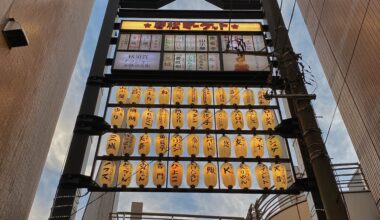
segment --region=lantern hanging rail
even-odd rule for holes
[[[167,217],[165,218],[160,218],[163,219],[172,219],[177,218],[184,219],[182,218],[199,219],[215,219],[222,220],[220,219],[231,220],[244,220],[244,218],[242,217],[223,216],[203,215],[185,214],[165,213],[152,213],[144,212],[140,213],[130,212],[117,212],[115,213],[110,213],[110,220],[117,219],[127,219],[134,218],[137,216],[142,218],[140,219],[151,219],[151,217]],[[143,217],[146,216],[152,216],[148,218]]]
[[[279,106],[275,105],[268,106],[260,105],[195,105],[185,104],[187,105],[181,104],[125,104],[113,103],[109,103],[108,102],[107,107],[116,107],[129,108],[133,107],[138,108],[171,108],[192,109],[264,109],[262,110],[269,109],[275,109],[275,110],[279,109]]]
[[[268,93],[264,95],[265,98],[269,100],[273,98],[278,98],[295,99],[301,99],[314,100],[316,99],[316,95],[314,94],[268,94]]]
[[[275,131],[276,130],[224,130],[202,129],[178,129],[180,128],[174,129],[159,129],[137,128],[117,128],[113,127],[106,131],[107,132],[118,133],[150,133],[156,133],[154,134],[163,133],[185,134],[219,134],[224,135],[222,134],[250,135],[280,135],[280,133]]]

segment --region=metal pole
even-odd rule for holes
[[[99,38],[92,64],[89,77],[102,77],[104,73],[104,66],[106,61],[109,48],[109,44],[112,34],[114,24],[118,9],[119,4],[119,0],[110,0],[108,3]],[[83,174],[87,160],[91,141],[90,136],[81,134],[74,133],[70,146],[69,151],[63,172],[63,174]],[[62,176],[57,190],[51,211],[50,218],[48,219],[67,219],[65,220],[75,219],[75,213],[79,198],[77,196],[79,190],[75,188],[71,189],[64,188],[61,186],[62,180]],[[86,85],[83,98],[80,109],[79,115],[84,114],[94,115],[96,113],[101,95],[100,94],[100,87],[94,86]]]
[[[314,111],[309,100],[301,99],[290,99],[289,106],[293,116],[297,117],[303,136],[300,147],[304,157],[309,158],[310,163],[318,188],[321,201],[322,201],[327,219],[332,220],[348,220],[347,212],[340,192],[338,188],[326,149],[316,120]],[[276,56],[279,61],[279,68],[282,76],[286,81],[288,85],[286,91],[289,94],[295,94],[306,95],[307,91],[303,81],[300,75],[300,71],[298,67],[297,59],[293,51],[285,24],[282,18],[280,9],[276,0],[262,0],[263,6],[268,23],[272,39],[276,47],[274,48]],[[318,202],[318,197],[314,194],[313,199]],[[306,159],[304,162],[307,163]]]

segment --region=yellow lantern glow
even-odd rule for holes
[[[134,151],[134,147],[136,142],[136,139],[134,135],[130,133],[128,133],[123,137],[122,146],[122,154],[125,155],[132,155]]]
[[[161,87],[159,91],[159,104],[169,104],[170,96],[170,92],[169,88],[165,87]]]
[[[166,168],[165,164],[160,161],[158,161],[154,163],[153,167],[152,176],[153,182],[156,187],[160,188],[165,185],[166,179]]]
[[[187,150],[189,155],[193,156],[197,156],[199,153],[199,137],[195,134],[190,134],[187,138]]]
[[[270,129],[274,130],[275,126],[276,126],[275,117],[275,116],[272,110],[263,110],[262,115],[262,122],[264,130],[266,130]]]
[[[199,119],[198,110],[194,109],[192,109],[188,111],[187,116],[187,121],[188,127],[194,129],[198,127]]]
[[[182,136],[177,134],[176,134],[171,137],[170,144],[171,155],[174,156],[182,156],[183,151]]]
[[[272,175],[275,187],[277,190],[286,189],[287,187],[287,173],[286,168],[284,165],[280,164],[276,164],[272,166]]]
[[[119,167],[118,182],[117,186],[126,187],[130,185],[133,173],[133,167],[131,163],[127,161],[122,161]]]
[[[155,138],[155,150],[157,155],[164,155],[166,152],[167,154],[168,139],[166,135],[162,134],[157,134]]]
[[[235,110],[231,112],[232,125],[235,130],[239,129],[243,129],[244,127],[244,121],[242,112],[239,110]]]
[[[231,155],[231,141],[229,137],[227,136],[222,136],[218,141],[218,151],[219,157],[224,158],[229,158]]]
[[[145,91],[145,104],[154,104],[155,102],[155,97],[156,91],[155,93],[155,88],[151,87],[147,87]]]
[[[244,158],[247,157],[247,143],[245,137],[241,135],[239,135],[235,137],[234,142],[235,153],[236,157],[240,158]]]
[[[154,113],[151,109],[148,109],[144,110],[144,111],[142,115],[142,127],[145,128],[150,128],[148,129],[152,128],[154,119]]]
[[[222,110],[218,110],[215,114],[216,122],[216,128],[219,130],[223,130],[221,129],[226,130],[228,127],[228,115],[226,111]]]
[[[142,93],[142,91],[140,87],[132,87],[131,92],[130,103],[137,104],[139,104],[141,99]]]
[[[159,109],[157,115],[157,127],[160,128],[166,128],[168,127],[169,119],[169,111],[167,109],[161,108],[163,109]]]
[[[172,111],[172,124],[174,128],[182,128],[183,126],[184,121],[184,117],[183,113],[181,109],[176,109]]]
[[[251,188],[252,182],[252,178],[251,171],[249,166],[243,163],[241,163],[238,168],[237,170],[238,180],[239,185],[241,189],[247,189]]]
[[[136,168],[136,184],[141,187],[145,187],[148,184],[149,180],[149,164],[145,161],[141,161],[137,163]]]
[[[181,163],[177,162],[173,162],[170,166],[170,170],[169,168],[170,174],[170,185],[175,188],[179,187],[182,183],[183,173],[183,168]]]
[[[255,173],[258,184],[261,189],[269,189],[271,185],[270,174],[269,176],[269,171],[268,167],[264,164],[259,163],[255,168]]]
[[[212,94],[211,90],[207,87],[202,89],[201,100],[202,105],[211,105],[212,103]]]
[[[127,112],[127,120],[126,118],[127,126],[130,127],[136,127],[138,123],[140,113],[139,112],[137,108],[129,108]]]
[[[197,105],[198,103],[198,98],[197,89],[194,87],[190,87],[188,90],[188,95],[187,100],[188,104],[192,104]]]
[[[116,94],[116,99],[117,103],[127,104],[128,95],[128,91],[127,87],[123,86],[121,86],[117,89]]]
[[[221,172],[222,180],[224,186],[228,188],[233,188],[234,184],[235,186],[235,181],[234,170],[232,164],[231,164],[227,162],[222,164],[220,172]]]
[[[212,135],[208,134],[203,137],[203,152],[206,157],[214,157],[215,155],[216,150],[215,143],[215,139]]]
[[[258,118],[257,114],[255,110],[254,110],[251,109],[246,112],[246,117],[247,125],[250,130],[255,129],[257,129],[259,126]]]
[[[227,101],[226,94],[225,90],[222,88],[217,88],[215,91],[216,104],[219,105],[225,105]]]
[[[101,186],[105,187],[109,187],[113,185],[114,178],[116,170],[116,163],[112,161],[102,161],[100,168],[100,172],[99,181]]]
[[[146,134],[144,134],[140,136],[139,140],[138,149],[138,153],[141,155],[146,155],[144,156],[148,155],[150,151],[151,141],[150,135]]]
[[[112,112],[111,119],[111,125],[117,127],[119,127],[120,128],[122,124],[124,116],[124,111],[123,109],[119,107],[115,107]]]
[[[243,93],[243,99],[244,105],[254,105],[255,100],[254,99],[254,94],[253,90],[249,89],[245,89]]]
[[[189,187],[194,188],[198,186],[200,178],[200,169],[199,165],[195,162],[192,162],[187,165],[187,178],[186,178],[188,186],[191,186]]]
[[[201,120],[202,126],[202,128],[205,129],[212,129],[213,127],[213,116],[212,112],[206,109],[207,110],[203,110],[201,114],[202,122]]]
[[[264,153],[264,141],[262,137],[258,135],[257,135],[252,138],[250,143],[251,147],[252,156],[255,158],[258,157],[263,157]]]
[[[234,87],[230,88],[230,101],[229,101],[231,105],[239,105],[240,103],[240,90],[238,88]]]
[[[205,164],[203,171],[204,177],[204,181],[205,185],[209,188],[214,188],[217,184],[217,166],[212,163],[209,162]]]
[[[112,133],[112,134],[109,135],[107,142],[106,151],[107,155],[114,155],[114,156],[118,155],[120,145],[121,139],[120,141],[120,136],[117,134]]]
[[[269,155],[273,158],[277,157],[281,157],[282,155],[282,149],[281,138],[280,140],[279,136],[271,135],[272,136],[268,136],[267,141],[267,146]]]
[[[268,105],[270,104],[270,100],[266,99],[265,96],[267,92],[268,91],[264,89],[260,89],[258,93],[258,97],[259,105]]]
[[[184,89],[181,87],[175,87],[173,93],[173,103],[177,104],[181,104],[183,103],[184,95]]]

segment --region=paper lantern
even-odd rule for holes
[[[270,129],[274,130],[275,126],[276,126],[275,117],[275,116],[272,110],[263,110],[262,115],[262,122],[264,130],[266,130]]]
[[[113,185],[114,178],[116,170],[116,163],[112,161],[102,161],[100,168],[100,172],[99,181],[101,186],[109,187]]]
[[[264,153],[264,141],[262,137],[258,135],[257,135],[252,138],[250,143],[251,147],[252,156],[255,158],[258,157],[263,157]]]
[[[187,138],[187,150],[189,155],[193,156],[197,156],[199,153],[199,137],[195,134],[190,134]]]
[[[166,135],[162,134],[157,134],[155,138],[155,150],[157,155],[161,156],[167,153],[168,139]]]
[[[207,162],[209,163],[206,163],[203,170],[204,177],[204,181],[205,185],[209,188],[212,188],[216,186],[217,184],[217,167],[213,163]]]
[[[176,104],[181,104],[183,103],[184,95],[184,89],[181,87],[175,87],[173,93],[173,103]]]
[[[128,91],[127,87],[123,86],[121,86],[117,89],[116,94],[116,102],[118,103],[127,104],[128,95]]]
[[[117,127],[119,127],[120,128],[122,124],[124,116],[124,111],[123,109],[119,107],[115,107],[112,112],[111,119],[111,125]]]
[[[182,156],[183,151],[182,136],[177,134],[174,134],[171,138],[170,143],[170,148],[172,157],[173,156]]]
[[[232,125],[235,130],[239,129],[243,129],[244,127],[244,121],[242,112],[239,110],[235,110],[231,112],[231,115]]]
[[[159,91],[159,104],[169,104],[170,98],[170,92],[169,88],[165,87],[161,87]]]
[[[235,153],[236,157],[240,158],[244,158],[247,157],[247,143],[245,137],[241,135],[239,135],[235,137],[234,141],[234,145]]]
[[[148,129],[152,128],[154,119],[154,113],[151,109],[148,109],[144,110],[144,111],[142,115],[142,127],[145,128],[150,128]]]
[[[278,190],[282,189],[286,189],[287,187],[287,173],[286,168],[284,165],[280,164],[276,164],[272,166],[272,175],[275,187]]]
[[[216,152],[215,141],[215,137],[209,134],[208,134],[203,137],[203,150],[204,156],[209,157],[214,157]]]
[[[136,142],[136,139],[134,135],[130,133],[126,134],[125,134],[122,141],[122,154],[125,155],[132,155],[134,151],[134,147]]]
[[[165,185],[166,177],[166,167],[164,163],[160,161],[158,161],[154,163],[153,168],[152,175],[153,183],[156,187],[160,188]]]
[[[155,88],[151,87],[147,87],[145,91],[145,98],[144,100],[145,104],[154,104],[155,102]]]
[[[141,187],[145,187],[148,184],[149,180],[149,164],[145,161],[141,161],[137,163],[136,168],[136,184]]]
[[[250,109],[250,110],[247,111],[246,114],[247,127],[251,130],[253,129],[257,129],[259,126],[258,118],[257,114],[255,110]]]
[[[138,146],[138,153],[141,155],[145,155],[145,156],[149,154],[150,151],[151,141],[150,135],[146,134],[144,134],[140,136]]]
[[[228,163],[223,163],[221,166],[221,170],[220,170],[222,178],[223,185],[228,188],[233,188],[234,184],[235,186],[235,181],[234,170],[232,164]]]
[[[213,116],[212,112],[206,109],[207,110],[203,110],[201,114],[202,122],[201,120],[202,125],[202,129],[212,129],[213,127]]]
[[[198,98],[197,89],[194,87],[190,87],[188,90],[187,102],[191,105],[192,104],[197,105],[198,103]]]
[[[252,177],[250,168],[247,164],[241,163],[238,168],[237,170],[238,182],[241,189],[247,189],[251,188],[252,182]]]
[[[225,130],[228,129],[228,115],[226,111],[222,110],[218,110],[215,114],[216,124],[216,128],[219,130],[223,130],[221,129]]]
[[[212,105],[212,94],[211,90],[207,87],[202,89],[201,97],[201,101],[202,105]]]
[[[118,180],[118,181],[117,185],[121,187],[126,187],[130,185],[133,174],[133,167],[131,163],[127,161],[122,161],[119,167]]]
[[[267,95],[267,90],[263,89],[260,89],[258,93],[258,99],[259,105],[268,105],[270,104],[270,100],[265,98],[266,93]]]
[[[245,89],[243,93],[243,99],[244,105],[254,105],[255,100],[254,99],[254,94],[253,90],[249,89]]]
[[[120,136],[117,134],[111,133],[113,134],[110,134],[107,140],[106,150],[106,154],[108,155],[112,155],[114,156],[118,155],[120,145],[121,139],[120,141]]]
[[[183,170],[182,164],[178,162],[173,162],[170,166],[169,170],[170,174],[170,185],[175,188],[179,187],[182,184]]]
[[[231,141],[229,137],[227,136],[223,136],[219,138],[218,143],[218,151],[219,157],[224,158],[229,158],[231,155]]]
[[[188,186],[192,188],[194,188],[198,186],[200,178],[200,169],[199,165],[195,162],[192,162],[187,165],[187,178],[186,178]]]
[[[172,120],[172,124],[174,128],[182,128],[183,126],[184,121],[184,117],[183,113],[181,109],[176,109],[172,111],[172,115],[171,116]]]
[[[132,87],[131,92],[130,103],[137,104],[139,104],[141,99],[142,93],[142,91],[140,87]]]
[[[269,152],[270,157],[274,158],[277,157],[281,157],[282,155],[282,147],[281,140],[279,136],[272,135],[268,137],[266,143],[267,141],[268,154]]]
[[[126,118],[127,126],[130,127],[136,127],[138,123],[140,113],[139,112],[137,108],[129,108],[127,112],[127,120]]]
[[[269,171],[268,167],[264,164],[259,163],[255,168],[255,173],[258,184],[261,189],[269,189],[271,185],[270,174],[269,176]]]
[[[198,110],[194,109],[192,109],[188,111],[187,116],[187,121],[188,127],[194,129],[198,127],[198,123],[199,119]]]
[[[169,123],[169,111],[166,109],[162,108],[158,110],[157,115],[157,127],[160,128],[167,128]]]
[[[239,105],[240,103],[240,90],[238,88],[234,87],[233,87],[229,90],[230,92],[229,101],[231,105]]]
[[[216,104],[219,105],[225,105],[227,103],[227,99],[225,90],[222,88],[217,88],[215,91]]]

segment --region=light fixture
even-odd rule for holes
[[[13,18],[9,18],[3,30],[2,31],[3,33],[9,48],[25,46],[29,45],[29,41],[24,30],[22,28],[20,24]]]

